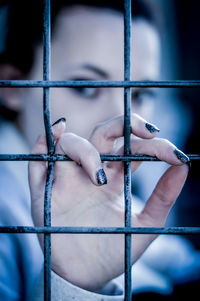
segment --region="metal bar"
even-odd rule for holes
[[[50,301],[51,299],[51,233],[49,232],[44,235],[44,300],[46,301]],[[55,163],[53,162],[48,162],[48,166],[46,183],[45,187],[44,206],[44,228],[46,227],[50,227],[51,225],[51,199],[53,180],[53,176]]]
[[[51,4],[51,0],[44,0],[43,15],[43,81],[50,81],[50,76],[51,44],[51,23],[50,19],[51,17],[50,10]],[[51,234],[47,232],[44,236],[44,301],[51,301]],[[43,87],[43,114],[45,129],[48,150],[48,154],[51,155],[54,153],[54,141],[51,127],[50,112],[49,104],[50,100],[50,87]],[[54,166],[55,162],[48,162],[48,167],[46,183],[45,187],[44,204],[44,226],[47,227],[51,226],[51,197],[53,181]]]
[[[52,87],[117,87],[141,87],[170,88],[200,88],[200,80],[193,80],[189,81],[185,80],[169,81],[129,81],[131,80],[123,81],[86,81],[54,81],[48,80],[44,81],[28,80],[0,80],[0,88],[7,87],[21,87],[28,88],[33,87],[37,88]]]
[[[125,234],[125,300],[129,301],[132,299],[131,284],[131,235],[134,234],[200,234],[200,227],[181,227],[159,228],[131,228],[131,172],[130,167],[131,161],[161,161],[155,157],[151,157],[142,155],[130,155],[130,115],[131,111],[130,100],[130,87],[178,88],[196,88],[200,87],[200,81],[131,81],[130,71],[131,71],[130,63],[131,43],[131,0],[125,0],[124,26],[125,30],[124,35],[125,40],[124,53],[124,81],[51,81],[50,76],[50,0],[44,0],[43,55],[43,81],[24,80],[18,81],[11,80],[9,81],[0,81],[0,87],[28,87],[43,88],[43,103],[44,121],[48,150],[48,155],[0,154],[0,161],[25,161],[29,160],[40,161],[48,161],[48,167],[44,201],[44,227],[22,227],[20,226],[0,227],[0,233],[44,233],[44,301],[51,300],[51,233],[96,234]],[[124,151],[124,155],[101,155],[102,161],[124,161],[124,182],[125,204],[125,227],[121,228],[97,227],[51,227],[51,198],[54,168],[55,161],[72,161],[66,156],[54,155],[54,142],[51,127],[49,104],[50,98],[50,87],[113,87],[117,88],[124,87],[124,136],[125,140]],[[200,160],[200,154],[189,154],[190,160]]]
[[[73,161],[72,159],[67,156],[63,155],[48,155],[40,154],[42,155],[37,155],[31,154],[33,155],[19,154],[0,154],[0,161],[50,161],[54,162],[57,161]],[[100,155],[102,161],[143,161],[147,162],[151,161],[158,162],[164,162],[159,159],[158,158],[145,155]],[[200,154],[187,154],[191,161],[195,160],[198,161],[200,160]]]
[[[93,233],[94,234],[131,234],[178,234],[182,235],[191,234],[200,234],[200,227],[169,227],[163,228],[146,227],[142,228],[138,227],[132,228],[134,227],[41,227],[19,226],[0,226],[0,233],[17,233],[21,234],[26,233],[54,233],[54,234],[58,233],[87,234]]]
[[[44,22],[43,27],[44,25],[43,32],[43,81],[45,82],[50,80],[50,61],[51,57],[50,48],[50,37],[51,33],[50,26],[50,0],[44,0]],[[43,90],[43,114],[45,129],[47,139],[47,143],[49,155],[54,153],[54,141],[52,132],[51,128],[50,113],[49,105],[50,95],[50,91],[49,87],[44,87]]]
[[[131,81],[131,27],[132,23],[131,16],[131,0],[125,0],[124,3],[124,81]],[[124,90],[124,155],[131,155],[130,143],[131,144],[131,87],[125,87]],[[125,233],[125,251],[124,255],[125,271],[124,278],[125,276],[124,287],[125,301],[132,301],[132,292],[131,269],[132,265],[131,256],[131,249],[132,237],[130,233]],[[132,201],[131,190],[131,161],[124,161],[124,187],[125,209],[125,227],[131,227],[131,205]]]

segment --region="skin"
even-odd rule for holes
[[[61,117],[67,117],[67,124],[61,122],[52,127],[55,141],[56,153],[65,154],[72,158],[75,162],[56,162],[52,195],[52,226],[91,226],[124,227],[123,162],[101,164],[99,153],[123,154],[123,145],[115,143],[118,138],[123,137],[123,90],[106,88],[100,89],[83,90],[67,89],[52,89],[51,95],[52,99],[51,104],[52,122]],[[63,10],[57,21],[52,42],[52,79],[60,80],[79,79],[104,80],[123,80],[123,16],[110,10],[81,7],[75,7],[68,11]],[[124,235],[52,235],[52,268],[60,276],[76,285],[89,290],[99,290],[105,283],[122,273],[124,269]],[[174,154],[175,146],[168,141],[160,138],[155,138],[156,133],[150,133],[145,126],[146,121],[135,113],[146,117],[152,109],[147,104],[143,89],[134,89],[132,96],[133,112],[131,126],[132,133],[131,150],[133,154],[144,154],[155,156],[172,165],[161,178],[142,212],[136,215],[132,212],[132,227],[164,227],[168,214],[180,192],[187,177],[188,169]],[[134,63],[133,76],[134,80],[156,79],[159,72],[159,38],[155,29],[144,20],[139,19],[133,23],[134,33],[134,44],[132,58]],[[19,93],[21,104],[21,112],[18,123],[23,135],[31,147],[42,127],[41,104],[42,95],[40,89],[21,89]],[[43,201],[46,173],[46,164],[42,162],[29,162],[29,179],[32,203],[32,213],[35,225],[39,226],[43,225]],[[132,241],[132,262],[133,264],[156,236],[150,235],[134,235]],[[35,79],[41,78],[41,71],[42,49],[40,45],[37,50],[34,65],[28,78]],[[36,154],[47,153],[45,136],[43,134],[37,141],[33,148],[32,153]],[[106,174],[108,183],[102,186],[97,184],[96,173],[102,166]],[[133,173],[140,163],[132,162],[131,167]],[[103,71],[98,73],[93,66]]]
[[[77,7],[70,10],[63,11],[58,20],[54,32],[54,37],[52,43],[52,80],[90,79],[91,80],[123,80],[123,19],[121,14],[117,12],[92,8]],[[78,89],[54,88],[51,91],[51,113],[52,123],[62,116],[67,118],[67,130],[88,139],[92,131],[96,125],[113,117],[123,114],[123,89],[100,88],[96,89],[83,89],[78,93]],[[134,39],[136,42],[133,47],[132,60],[135,64],[131,74],[135,80],[156,79],[159,73],[159,38],[156,30],[143,20],[137,20],[134,25]],[[33,147],[37,137],[43,128],[42,105],[42,89],[22,89],[20,97],[22,104],[22,111],[19,121],[19,126],[30,146]],[[154,89],[134,89],[132,93],[133,111],[146,118],[150,118],[153,107],[152,95]],[[36,53],[35,63],[29,75],[29,79],[42,79],[42,50],[40,46]],[[94,70],[95,66],[104,73],[100,74]],[[94,68],[86,68],[89,66]]]

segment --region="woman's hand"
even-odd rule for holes
[[[101,163],[100,154],[123,154],[123,143],[118,143],[117,138],[123,137],[123,115],[103,123],[96,127],[88,141],[71,133],[64,133],[66,123],[62,121],[53,126],[53,131],[55,143],[55,153],[69,156],[74,162],[55,162],[54,180],[52,192],[52,226],[62,226],[111,227],[124,227],[124,198],[123,193],[124,179],[123,162],[113,162]],[[89,290],[98,290],[108,281],[122,273],[124,269],[124,234],[53,234],[52,239],[52,268],[60,276],[76,285]],[[187,163],[190,159],[168,141],[163,139],[154,138],[158,131],[139,116],[133,113],[132,122],[131,150],[133,154],[144,154],[156,157],[172,165],[162,176],[142,212],[137,215],[132,212],[132,227],[163,227],[167,217],[186,180],[188,169]],[[43,226],[43,214],[44,194],[46,175],[46,162],[29,162],[29,178],[32,202],[32,213],[35,225]],[[132,262],[135,262],[155,237],[155,235],[133,235],[132,242]],[[42,135],[38,140],[32,152],[34,154],[42,154],[47,153],[46,138]],[[141,162],[131,162],[131,169],[133,173]],[[150,175],[154,170],[149,170]]]

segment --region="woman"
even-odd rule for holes
[[[119,138],[123,136],[123,90],[110,88],[64,88],[60,89],[51,89],[51,115],[56,149],[56,153],[66,154],[76,162],[56,162],[52,200],[52,226],[103,226],[120,227],[124,225],[123,190],[123,164],[120,162],[101,164],[99,153],[123,154],[123,144]],[[62,1],[53,1],[53,5],[52,66],[52,80],[123,80],[123,18],[118,1],[112,1],[112,9],[107,1],[99,3],[94,1],[73,1],[62,7]],[[123,272],[123,235],[94,235],[90,236],[80,235],[54,235],[52,239],[52,280],[57,294],[52,299],[59,300],[58,291],[69,300],[79,293],[79,300],[97,300],[102,297],[100,293],[113,295],[112,290],[105,285]],[[154,155],[172,165],[162,177],[141,213],[132,215],[133,226],[163,227],[168,214],[183,186],[187,176],[189,158],[168,141],[156,137],[159,129],[134,113],[138,113],[145,117],[147,107],[139,105],[153,93],[148,89],[133,89],[132,96],[133,109],[132,122],[132,153]],[[32,20],[29,15],[24,17],[27,23],[25,29],[20,15],[21,7],[17,6],[13,11],[11,27],[9,31],[5,50],[1,56],[1,79],[30,79],[39,80],[42,76],[42,53],[41,34],[35,34],[40,26],[38,20],[30,28]],[[5,275],[2,280],[2,300],[22,300],[29,298],[42,267],[41,251],[35,237],[28,239],[25,234],[22,242],[16,234],[13,239],[8,235],[4,237],[14,249],[14,239],[19,246],[11,262],[9,256],[7,261],[3,260]],[[34,154],[47,152],[45,136],[40,136],[35,145],[35,139],[42,130],[42,91],[38,89],[10,89],[4,88],[1,92],[4,112],[17,112],[17,127],[27,146]],[[159,50],[160,44],[158,32],[152,22],[152,15],[149,8],[141,1],[135,1],[133,25],[134,35],[132,60],[134,61],[133,80],[156,79],[159,72]],[[43,225],[43,200],[46,168],[46,164],[41,162],[31,162],[29,166],[29,177],[34,225]],[[151,235],[133,236],[132,259],[134,263],[155,237]],[[23,219],[19,219],[19,212],[14,212],[14,224],[23,225],[32,224],[27,198],[22,207]],[[13,180],[4,166],[3,176],[13,185]],[[21,190],[17,195],[17,203],[21,204],[24,197]],[[5,222],[2,216],[2,224],[14,225],[7,214]],[[10,277],[9,268],[16,273],[17,283]],[[111,299],[123,298],[123,293],[117,288],[115,294],[120,295]],[[4,201],[2,211],[7,212],[8,202]],[[133,173],[140,163],[131,163]],[[35,18],[34,9],[27,5]],[[27,261],[23,260],[22,253],[26,253]],[[29,248],[32,253],[31,257],[27,256]],[[6,257],[6,250],[1,250],[2,254]],[[27,30],[28,34],[25,38],[23,33]],[[17,34],[17,44],[15,40],[15,30]],[[15,52],[11,51],[15,43]],[[39,262],[32,266],[31,262]],[[16,200],[16,195],[10,198]],[[40,9],[35,7],[36,13]],[[16,189],[20,185],[14,184]],[[38,294],[35,299],[39,300]]]

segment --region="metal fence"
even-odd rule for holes
[[[50,64],[51,52],[51,43],[50,39],[51,33],[51,0],[44,0],[44,7],[43,14],[44,18],[43,27],[43,81],[23,80],[0,80],[0,87],[24,87],[28,88],[33,87],[38,88],[43,87],[43,114],[48,150],[48,155],[2,154],[0,156],[0,161],[48,161],[48,168],[44,199],[44,227],[25,227],[18,226],[0,227],[0,233],[44,233],[44,300],[47,301],[51,300],[51,233],[58,233],[89,234],[93,233],[102,234],[124,234],[125,238],[125,287],[124,289],[126,301],[132,300],[131,281],[131,244],[132,234],[200,234],[200,227],[141,228],[131,228],[131,161],[160,161],[156,157],[152,157],[140,155],[131,155],[130,146],[131,120],[131,87],[138,87],[174,88],[185,87],[200,87],[200,81],[131,81],[131,6],[134,1],[128,0],[124,0],[124,81],[51,81],[51,68]],[[101,161],[124,161],[124,167],[125,226],[121,228],[101,227],[51,227],[51,196],[53,179],[54,167],[56,161],[70,161],[71,159],[66,156],[54,154],[54,143],[50,119],[50,111],[49,107],[50,99],[50,87],[124,87],[124,155],[101,155]],[[190,160],[200,160],[200,154],[188,154]]]

